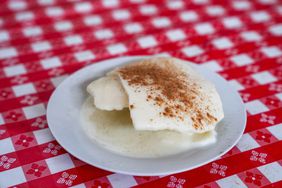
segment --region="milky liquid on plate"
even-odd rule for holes
[[[133,127],[128,108],[121,111],[103,111],[95,108],[91,96],[84,103],[82,107],[80,116],[81,120],[81,124],[87,136],[94,142],[99,143],[100,146],[116,153],[126,156],[148,158],[166,156],[183,152],[195,148],[206,146],[216,142],[216,132],[213,131],[202,134],[185,134],[173,131],[164,130],[162,131],[136,131]]]

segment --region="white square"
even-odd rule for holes
[[[158,11],[156,7],[157,6],[151,5],[141,5],[139,9],[139,12],[140,10],[141,14],[146,15],[152,15],[157,13]]]
[[[229,48],[233,47],[233,43],[226,37],[221,37],[223,38],[219,38],[212,40],[212,44],[218,49],[220,49],[220,50]]]
[[[202,35],[211,34],[215,32],[214,27],[209,23],[200,23],[196,25],[195,24],[195,29],[198,34]]]
[[[242,27],[243,24],[242,24],[241,20],[237,17],[228,17],[223,19],[223,23],[226,28],[231,29]]]
[[[65,75],[63,76],[62,76],[51,78],[51,80],[52,84],[56,87],[65,79],[69,76]]]
[[[125,47],[126,46],[120,43],[116,44],[114,44],[107,46],[107,51],[108,49],[109,53],[113,55],[123,53],[127,51],[127,48]]]
[[[232,2],[233,4],[234,9],[239,10],[247,10],[251,8],[251,6],[250,2],[246,1],[234,1]]]
[[[217,180],[216,182],[220,187],[225,188],[247,188],[247,187],[237,175],[233,175],[222,179]]]
[[[34,19],[34,14],[31,12],[25,11],[27,12],[20,12],[15,15],[17,21],[28,21]]]
[[[222,71],[223,70],[221,66],[220,66],[216,60],[212,60],[207,62],[206,62],[200,65],[201,66],[206,68],[214,72]]]
[[[72,188],[87,188],[84,183],[80,183],[82,184],[78,184],[76,185],[70,187]]]
[[[258,41],[262,40],[262,36],[258,33],[255,31],[247,31],[243,32],[240,34],[242,38],[246,41]]]
[[[1,147],[0,151],[0,155],[6,154],[12,152],[14,152],[15,151],[11,138],[8,138],[0,140],[0,149]]]
[[[265,5],[269,5],[272,4],[277,3],[277,0],[259,0],[260,3]]]
[[[87,61],[95,59],[95,55],[89,50],[85,51],[77,52],[74,54],[75,58],[80,62],[83,61]]]
[[[117,188],[121,188],[130,187],[137,185],[137,183],[134,177],[130,175],[116,174],[112,174],[108,176],[107,177],[113,187]]]
[[[282,15],[282,5],[278,5],[276,8],[277,13],[281,15]]]
[[[205,52],[198,46],[194,45],[195,46],[191,46],[183,48],[181,50],[185,55],[189,57],[193,57],[201,54]]]
[[[0,125],[3,125],[5,123],[3,118],[1,114],[0,115]]]
[[[185,32],[184,34],[183,30],[179,29],[174,29],[176,30],[171,30],[167,32],[166,31],[166,35],[172,42],[176,41],[183,40],[186,38]]]
[[[69,21],[59,21],[61,22],[56,22],[54,25],[54,26],[57,31],[64,31],[71,30],[73,27],[72,23]]]
[[[130,18],[130,14],[128,10],[122,9],[121,10],[117,10],[113,11],[112,16],[113,14],[114,19],[119,20],[125,20]]]
[[[0,42],[4,42],[5,41],[10,40],[10,36],[8,32],[6,31],[2,31],[4,30],[0,31]]]
[[[240,66],[249,65],[247,64],[252,64],[254,61],[253,60],[249,55],[245,54],[240,54],[238,55],[233,56],[230,58],[231,60],[232,61],[237,65]]]
[[[157,28],[161,28],[170,26],[171,24],[170,20],[166,17],[156,17],[158,18],[154,18],[152,21],[152,24]]]
[[[32,83],[28,83],[20,85],[12,86],[12,89],[17,97],[25,95],[30,94],[36,93],[36,89],[34,87]]]
[[[143,0],[128,0],[132,3],[137,4],[145,3],[147,1]]]
[[[268,131],[270,131],[277,139],[282,140],[282,123],[278,124],[273,126],[267,127]]]
[[[20,64],[18,65],[17,65],[6,67],[3,69],[7,77],[14,76],[22,74],[25,74],[27,72],[24,66],[25,65]]]
[[[236,145],[241,152],[242,152],[253,149],[259,147],[259,144],[247,133],[245,134],[243,134],[241,138],[237,144]]]
[[[158,57],[172,57],[172,55],[168,52],[162,52],[160,53],[154,54],[151,56]]]
[[[141,24],[137,23],[128,23],[130,24],[126,24],[124,27],[125,31],[130,34],[135,33],[142,32],[143,30],[143,28]]]
[[[222,6],[216,5],[212,5],[214,6],[208,6],[206,9],[207,13],[212,16],[220,16],[224,14],[225,14],[225,10]]]
[[[46,69],[57,67],[62,65],[60,59],[57,57],[51,57],[53,58],[42,59],[41,62],[40,62],[43,68]]]
[[[43,5],[50,5],[54,4],[54,0],[37,0],[38,4]]]
[[[265,11],[257,11],[255,12],[251,12],[250,15],[251,19],[255,22],[257,23],[261,22],[265,22],[270,20],[270,15]]]
[[[145,3],[147,1],[145,0],[130,0],[128,1],[134,4],[138,4]]]
[[[49,7],[47,8],[46,9],[46,14],[51,17],[52,17],[55,16],[53,17],[62,16],[64,14],[64,10],[60,7]]]
[[[26,37],[37,36],[42,34],[42,29],[38,26],[34,27],[28,27],[23,29],[23,32]]]
[[[173,10],[182,9],[184,6],[183,1],[167,1],[167,6],[168,8]]]
[[[30,119],[41,116],[46,114],[46,111],[44,106],[41,102],[41,104],[38,104],[26,107],[23,108],[23,111],[27,119]]]
[[[24,1],[9,1],[8,7],[13,10],[19,11],[18,10],[26,9],[27,7],[27,3]]]
[[[91,16],[86,16],[84,19],[84,23],[89,26],[94,26],[98,25],[102,23],[102,18],[100,16],[94,15],[89,15]]]
[[[92,11],[93,8],[91,3],[87,2],[78,2],[80,3],[76,3],[75,6],[75,10],[80,13],[84,13]]]
[[[137,41],[139,45],[143,48],[153,47],[157,45],[157,42],[153,36],[143,36],[145,37],[138,38]]]
[[[279,94],[274,95],[282,101],[282,93],[277,93]]]
[[[258,167],[258,169],[269,181],[273,183],[282,180],[282,167],[279,163],[275,162],[272,162],[272,163],[261,166]]]
[[[102,30],[98,30],[94,32],[95,37],[98,39],[109,39],[113,37],[114,36],[113,32],[109,29],[100,29]]]
[[[45,160],[52,175],[53,174],[59,172],[64,171],[68,169],[73,168],[75,167],[72,160],[71,159],[68,153],[67,153],[55,157],[49,158]]]
[[[245,89],[244,88],[244,86],[239,83],[239,82],[235,80],[232,80],[228,81],[229,84],[238,91]]]
[[[0,172],[0,187],[11,187],[15,185],[17,185],[23,183],[27,181],[25,177],[24,173],[21,167],[16,167],[18,168],[12,168],[12,169]]]
[[[269,27],[269,30],[273,35],[278,36],[282,36],[282,24],[276,24],[278,25],[273,25]]]
[[[77,35],[71,35],[73,36],[68,36],[64,38],[64,40],[65,44],[69,46],[72,45],[76,45],[84,43],[83,42],[83,38],[82,40],[81,36]]]
[[[145,0],[129,0],[130,2],[134,4],[138,4],[145,3],[147,1]]]
[[[40,42],[32,43],[31,46],[34,52],[40,52],[44,51],[49,50],[52,48],[50,43],[47,41],[38,41]]]
[[[109,0],[105,1],[102,1],[102,3],[104,7],[109,7],[107,8],[112,7],[117,7],[119,4],[119,0]]]
[[[49,128],[45,128],[45,129],[34,131],[33,132],[34,135],[36,139],[38,144],[41,144],[49,142],[55,140],[55,139],[50,131],[50,129]]]
[[[17,50],[15,48],[11,47],[7,48],[4,48],[0,49],[0,59],[4,59],[13,57],[18,55]]]
[[[255,100],[245,103],[247,111],[251,114],[253,115],[256,114],[264,112],[269,110],[263,103],[258,100]]]
[[[147,1],[143,0],[128,0],[132,3],[137,4],[145,3]]]
[[[210,2],[210,0],[193,0],[194,3],[198,5],[202,5],[206,4]]]
[[[258,83],[263,84],[271,83],[272,82],[277,81],[277,78],[272,75],[272,74],[267,71],[263,71],[263,72],[256,73],[251,75]]]
[[[277,57],[282,55],[282,51],[277,47],[273,46],[269,47],[265,47],[261,48],[261,52],[265,54],[267,57],[272,58]]]
[[[181,12],[180,15],[180,19],[184,22],[193,22],[197,20],[198,20],[198,14],[194,11],[183,11],[185,12]]]

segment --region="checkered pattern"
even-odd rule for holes
[[[72,186],[77,188],[90,187],[168,187],[172,188],[191,187],[282,187],[282,141],[282,31],[282,2],[278,0],[230,1],[203,0],[181,1],[128,0],[80,1],[50,0],[30,0],[20,1],[4,0],[0,7],[0,187],[67,187]],[[105,59],[125,55],[143,55],[146,54],[163,54],[189,60],[218,73],[227,79],[232,86],[240,93],[245,103],[248,114],[247,127],[243,136],[237,145],[222,157],[208,164],[192,170],[173,175],[157,177],[140,177],[111,173],[86,164],[67,153],[54,139],[48,127],[45,115],[47,102],[53,90],[70,74],[86,65]]]

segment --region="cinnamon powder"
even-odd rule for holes
[[[217,120],[216,118],[207,113],[208,114],[202,114],[199,108],[198,109],[196,104],[197,100],[201,100],[197,94],[200,88],[194,83],[189,83],[189,75],[188,75],[177,67],[171,62],[168,60],[164,60],[158,63],[156,62],[144,61],[140,63],[136,63],[128,65],[119,69],[119,72],[122,78],[127,81],[129,85],[134,85],[135,87],[144,86],[149,88],[149,90],[146,101],[152,101],[154,105],[157,105],[164,108],[164,111],[160,114],[166,117],[176,118],[183,121],[185,115],[190,115],[193,122],[193,126],[197,129],[201,129],[203,122],[211,123]],[[161,93],[153,98],[153,95],[157,89]]]

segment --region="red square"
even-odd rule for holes
[[[237,148],[239,147],[235,146],[234,147],[221,157],[222,158],[228,157],[239,153],[242,152]]]
[[[262,146],[272,143],[276,142],[279,140],[271,134],[267,129],[261,129],[259,130],[253,131],[249,133],[256,141],[256,142]]]
[[[70,156],[76,168],[77,167],[82,166],[88,164],[84,162],[71,155]]]
[[[108,177],[103,177],[99,178],[89,181],[85,183],[86,188],[108,188],[112,187],[108,179],[106,178]]]
[[[51,173],[46,162],[43,160],[41,161],[37,161],[33,163],[22,166],[23,170],[27,180],[29,181],[40,178],[50,175]]]
[[[282,101],[281,101],[275,96],[270,96],[260,99],[261,102],[267,106],[270,110],[275,109],[282,107]]]
[[[159,177],[155,176],[146,176],[148,177],[144,176],[134,176],[135,179],[138,184],[138,185],[142,184],[155,180],[159,179]]]
[[[237,79],[238,82],[244,86],[244,88],[248,88],[257,86],[260,84],[252,78],[248,76],[246,77],[242,77]]]
[[[255,188],[263,186],[271,183],[258,169],[254,168],[241,173],[237,174],[240,179],[247,185],[247,187],[251,188]]]
[[[0,89],[0,100],[5,100],[10,99],[14,97],[15,97],[13,92],[11,88],[2,88],[4,89]]]
[[[34,82],[34,85],[37,91],[40,92],[49,91],[54,89],[54,87],[50,80],[41,80],[43,81]]]
[[[3,112],[2,115],[4,119],[5,122],[7,123],[11,123],[21,121],[26,119],[24,115],[22,110],[20,109],[14,109],[14,110]]]
[[[5,125],[1,125],[0,128],[0,139],[3,139],[9,136],[8,130],[7,129]]]
[[[29,132],[21,134],[11,137],[13,143],[16,150],[20,150],[32,147],[37,145],[37,142],[33,133],[34,132]]]

